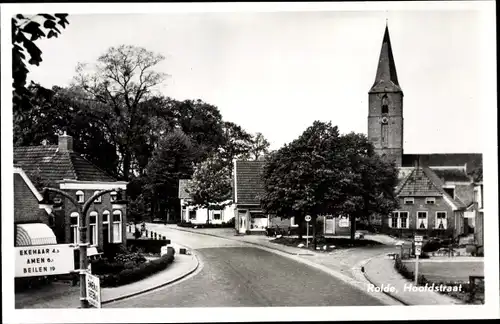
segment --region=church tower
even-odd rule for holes
[[[389,34],[388,26],[386,25],[384,36],[377,69],[375,81],[369,92],[368,136],[369,141],[373,143],[376,152],[381,155],[395,162],[397,166],[401,166],[403,153],[403,92],[399,85],[392,50]]]

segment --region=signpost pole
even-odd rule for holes
[[[419,284],[418,283],[418,272],[419,260],[419,256],[417,255],[416,254],[415,270],[415,285]]]
[[[422,236],[416,236],[414,237],[415,253],[415,258],[416,256],[415,265],[415,285],[418,285],[418,271],[419,261],[419,257],[421,253],[422,242],[423,238]]]
[[[306,247],[308,247],[309,231],[309,222],[307,222],[306,235]]]
[[[311,216],[306,214],[305,219],[307,225],[306,232],[306,246],[308,249],[308,245],[309,229],[309,223],[311,220]]]

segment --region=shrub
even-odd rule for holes
[[[171,243],[171,240],[167,239],[167,240],[142,239],[128,239],[127,244],[130,250],[134,252],[142,251],[144,253],[159,254],[161,251],[161,247]]]
[[[158,259],[150,262],[143,263],[133,268],[129,269],[124,269],[117,273],[108,275],[100,276],[101,282],[102,287],[114,287],[123,285],[138,281],[143,279],[166,268],[173,262],[174,258],[175,251],[171,247],[167,253]]]
[[[428,241],[423,245],[422,250],[424,252],[434,252],[438,250],[443,246],[441,242],[438,240],[433,239]]]

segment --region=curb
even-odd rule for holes
[[[409,306],[412,305],[404,301],[400,298],[396,296],[393,294],[383,291],[381,291],[382,293],[399,302],[406,306]],[[372,257],[361,262],[360,263],[359,265],[366,267],[367,264],[375,258],[379,257],[383,254],[380,254],[380,255]],[[367,275],[365,270],[363,273],[363,274],[367,281],[374,285],[374,286],[379,287],[377,283],[373,282]]]
[[[294,253],[282,250],[275,248],[269,247],[265,245],[259,243],[246,241],[247,240],[239,240],[228,237],[207,233],[200,233],[183,229],[173,228],[171,229],[176,230],[195,234],[202,235],[210,236],[233,241],[246,243],[249,244],[267,248],[275,250],[291,255],[295,256],[304,255],[300,253]]]
[[[196,254],[192,253],[191,255],[193,255],[196,261],[196,265],[190,270],[182,275],[156,286],[152,287],[136,292],[130,294],[117,297],[104,301],[101,302],[102,305],[110,304],[110,303],[118,301],[129,298],[149,292],[166,286],[174,283],[183,279],[193,273],[198,269],[200,263],[198,258]],[[168,271],[168,268],[164,270],[164,271]],[[175,263],[175,258],[174,261]]]

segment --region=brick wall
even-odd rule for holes
[[[373,93],[369,95],[368,133],[368,139],[375,147],[377,154],[386,154],[388,158],[395,161],[398,166],[400,166],[402,162],[403,146],[403,93]],[[382,140],[382,124],[380,123],[380,119],[383,115],[387,117],[388,121],[387,126],[389,128],[388,133],[387,145],[383,147]],[[387,94],[388,114],[382,115],[382,97]]]
[[[101,197],[101,203],[94,202],[88,212],[88,216],[93,211],[97,212],[97,227],[98,237],[97,241],[99,247],[103,248],[104,243],[103,222],[103,212],[106,211],[110,212],[109,219],[109,223],[108,227],[111,228],[112,226],[113,213],[111,199],[111,194],[106,194]],[[63,201],[63,206],[60,218],[63,218],[58,221],[59,227],[63,227],[64,236],[64,240],[66,243],[70,243],[71,237],[71,215],[73,212],[77,212],[77,209],[66,197]],[[127,230],[126,226],[127,222],[127,211],[126,208],[122,211],[122,243],[126,246],[126,234]],[[87,201],[95,192],[100,190],[64,190],[73,196],[76,201],[76,191],[83,191],[84,195],[84,201]],[[112,229],[108,234],[109,239],[112,240]],[[89,238],[89,232],[87,232],[87,238]],[[83,207],[83,202],[79,205]]]
[[[442,197],[435,197],[435,204],[425,204],[426,197],[414,197],[414,205],[404,205],[404,197],[400,197],[400,208],[396,211],[405,211],[409,212],[409,228],[407,229],[390,228],[389,223],[390,219],[386,217],[384,229],[385,230],[390,233],[409,235],[416,233],[420,235],[437,236],[443,236],[456,235],[460,234],[460,228],[455,228],[460,226],[459,214],[454,212],[450,206],[445,201]],[[436,212],[443,211],[447,213],[447,230],[444,231],[435,229],[436,221]],[[427,212],[427,229],[417,229],[417,212]]]
[[[38,200],[20,175],[16,173],[14,176],[14,223],[41,222],[49,225],[49,216],[45,210],[39,208]]]

